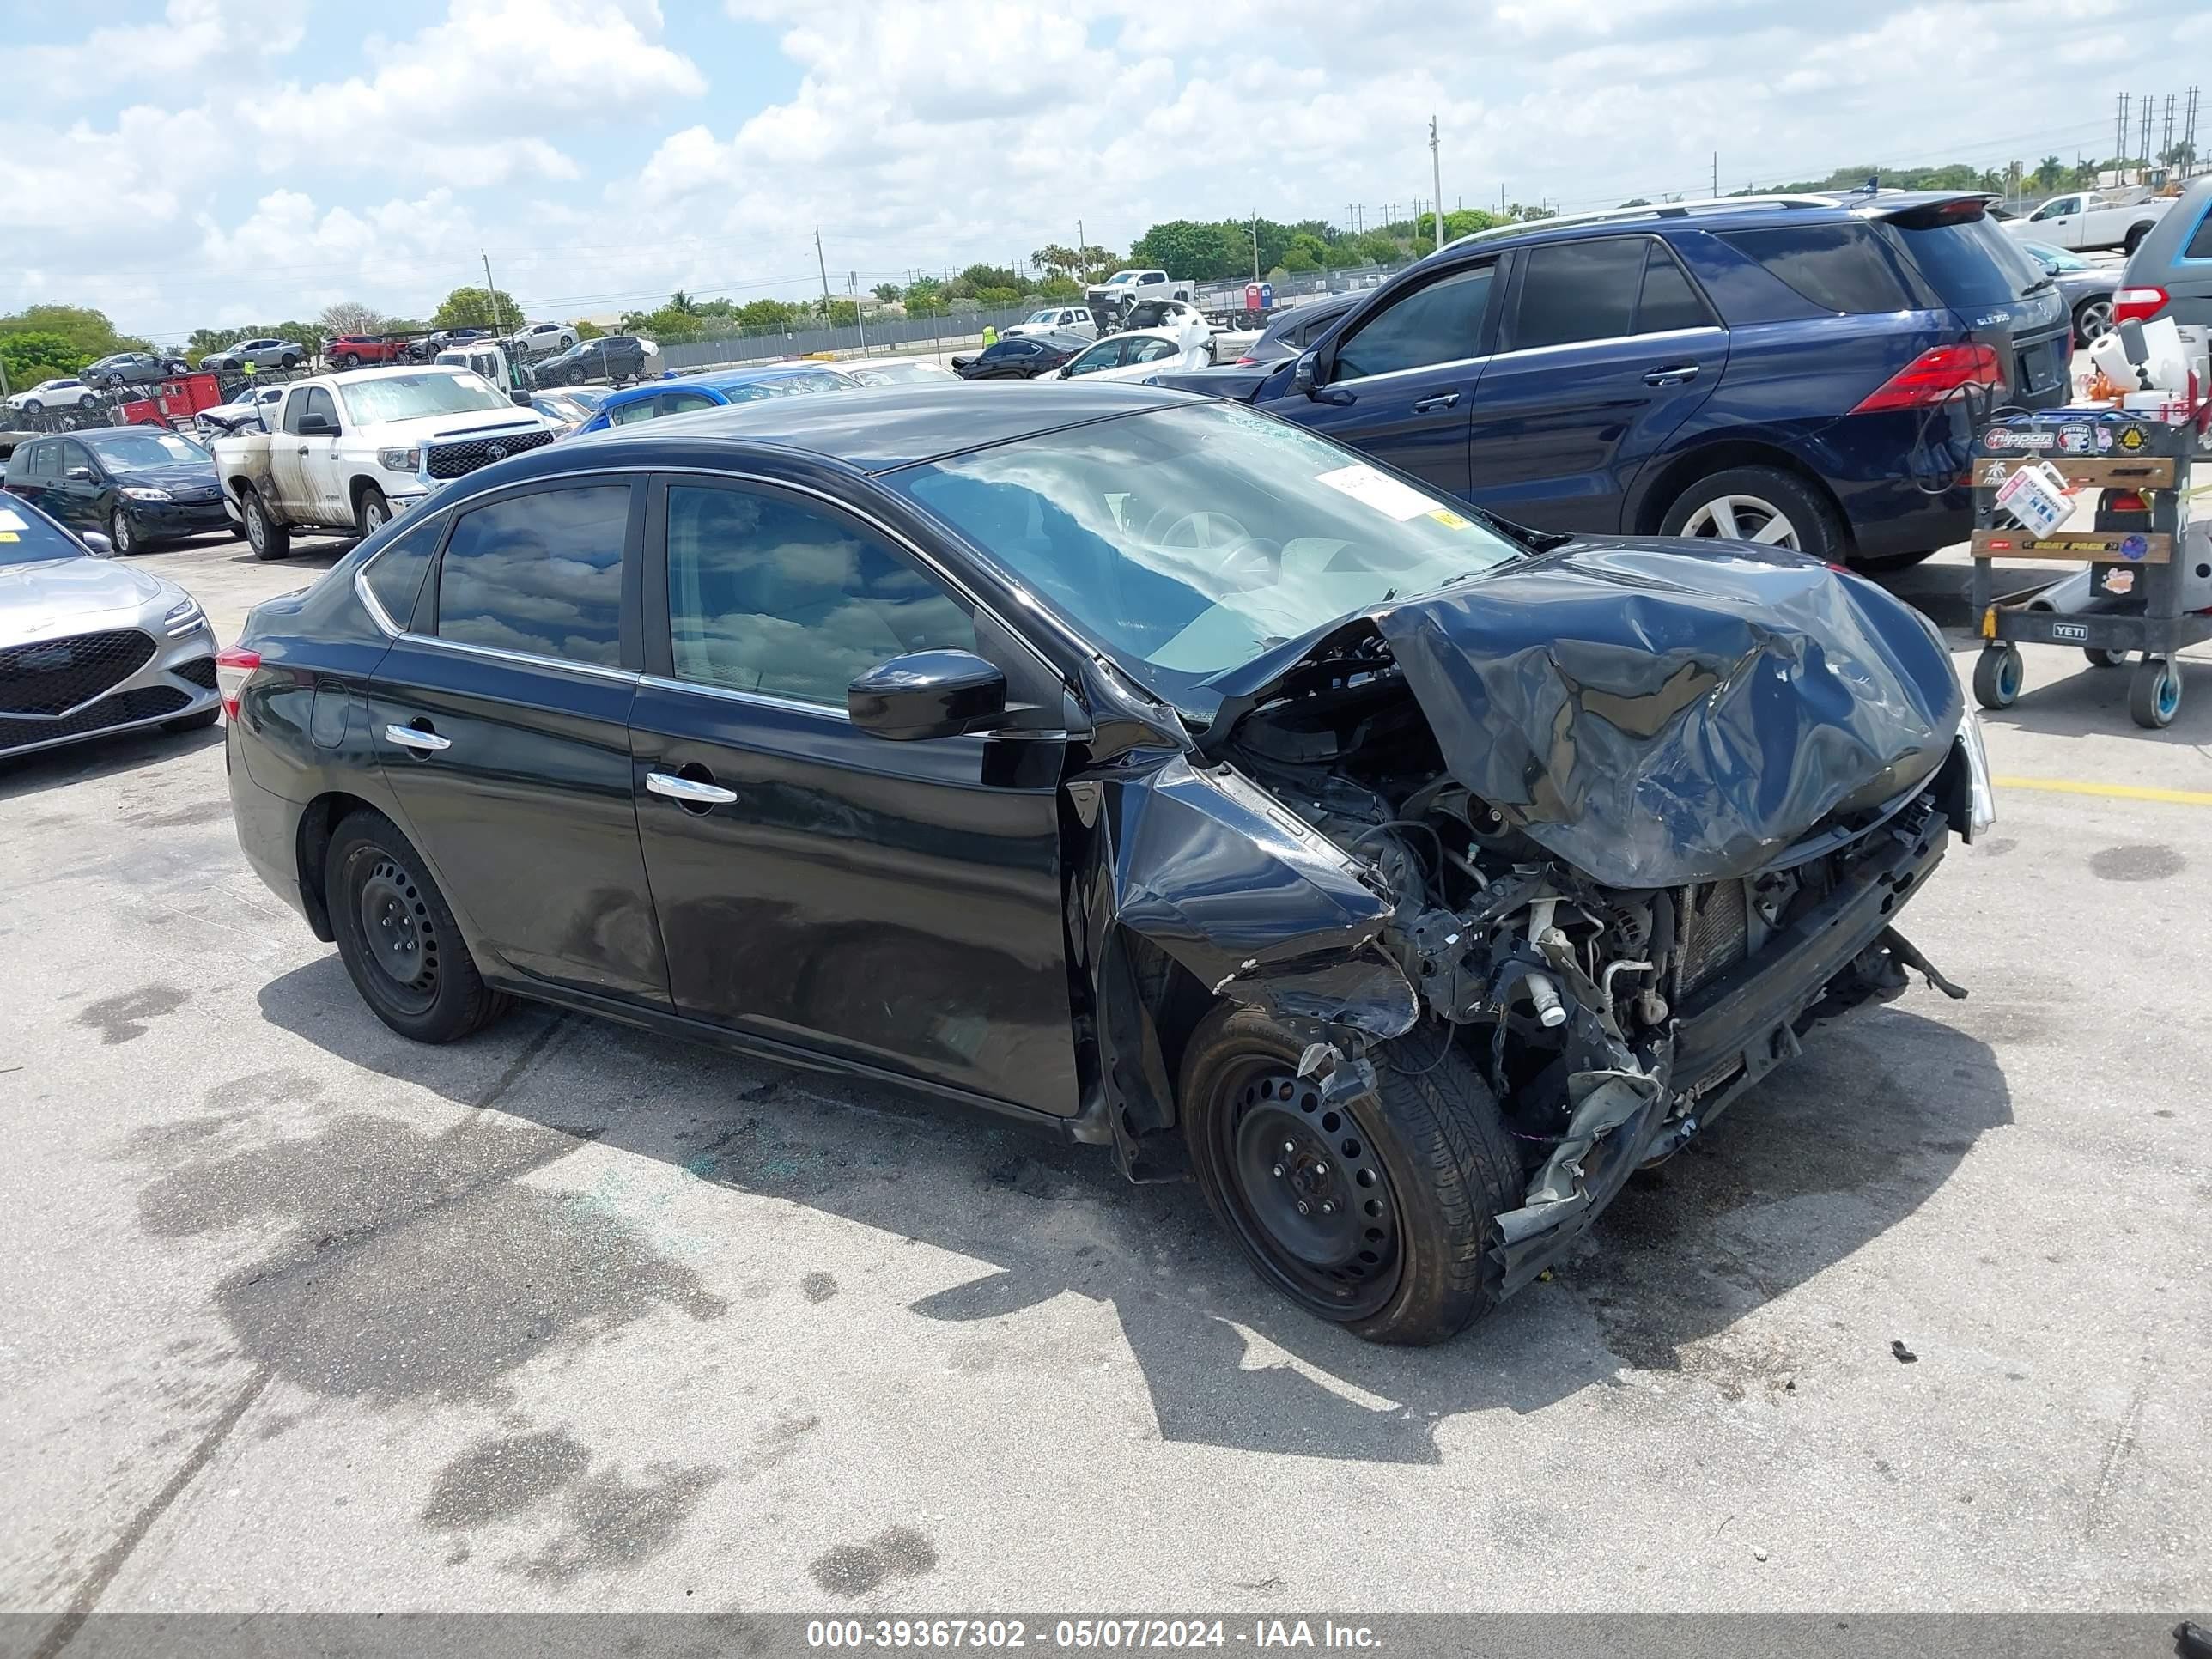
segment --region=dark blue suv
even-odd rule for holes
[[[1507,519],[1540,530],[1730,537],[1778,544],[1866,569],[1903,567],[1967,536],[1971,507],[1960,482],[1972,420],[1997,400],[2041,407],[2065,400],[2072,340],[2066,306],[2052,282],[1986,214],[1981,195],[1894,191],[1845,196],[1751,198],[1618,210],[1480,234],[1425,258],[1356,306],[1311,349],[1252,381],[1170,373],[1158,383],[1235,396],[1332,436]]]

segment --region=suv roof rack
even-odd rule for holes
[[[1454,239],[1444,245],[1448,248],[1536,229],[1688,216],[1694,213],[1751,207],[1835,208],[1843,204],[1842,198],[1835,195],[1807,193],[1741,196],[1661,203],[1607,210],[1498,226]]]

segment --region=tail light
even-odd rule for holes
[[[2165,289],[2155,286],[2125,286],[2117,289],[2112,297],[2114,324],[2130,320],[2148,321],[2169,304],[2170,296]]]
[[[227,720],[234,721],[239,718],[240,698],[247,683],[263,661],[258,653],[234,646],[219,651],[215,660],[219,698]]]
[[[1979,341],[1930,347],[1862,401],[1852,413],[1868,413],[1927,408],[1968,385],[2001,389],[2005,380],[1995,347]]]

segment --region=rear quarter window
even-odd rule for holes
[[[1884,223],[1881,233],[1902,248],[1944,305],[1959,307],[2007,303],[2023,298],[2028,291],[2048,278],[2009,233],[1985,216],[1917,225],[1905,219]]]
[[[1764,270],[1821,310],[1841,314],[1873,314],[1910,308],[1912,302],[1904,283],[1871,232],[1858,223],[1829,222],[1717,232],[1717,239],[1760,265]]]
[[[2199,210],[2202,215],[2184,251],[2183,257],[2191,259],[2212,259],[2212,203]]]
[[[421,590],[445,521],[442,515],[410,523],[367,563],[362,577],[388,620],[401,631],[409,630]]]

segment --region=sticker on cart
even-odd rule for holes
[[[2134,589],[2137,574],[2132,569],[2111,566],[2105,570],[2102,583],[2103,590],[2112,595],[2126,595]]]
[[[2006,480],[2009,464],[2002,459],[1991,459],[1984,471],[1982,482],[1985,487],[2002,486]]]
[[[2142,561],[2149,550],[2147,538],[2140,534],[2130,534],[2121,539],[2118,550],[2123,558],[2131,561]]]
[[[2085,625],[2064,623],[2055,623],[2051,625],[2051,630],[2054,639],[2077,641],[2086,641],[2089,636],[2089,629]]]
[[[2109,427],[2100,424],[2094,430],[2094,440],[2097,451],[2100,453],[2108,453],[2113,447],[2113,434]]]
[[[2057,434],[2051,428],[1999,427],[1984,433],[1983,442],[1990,450],[2047,450],[2056,446]]]
[[[2142,451],[2148,444],[2148,435],[2143,426],[2131,425],[2120,429],[2117,440],[2119,448],[2132,453]]]
[[[2059,430],[2057,448],[2062,454],[2088,454],[2093,446],[2092,428],[2086,425],[2063,427]]]

